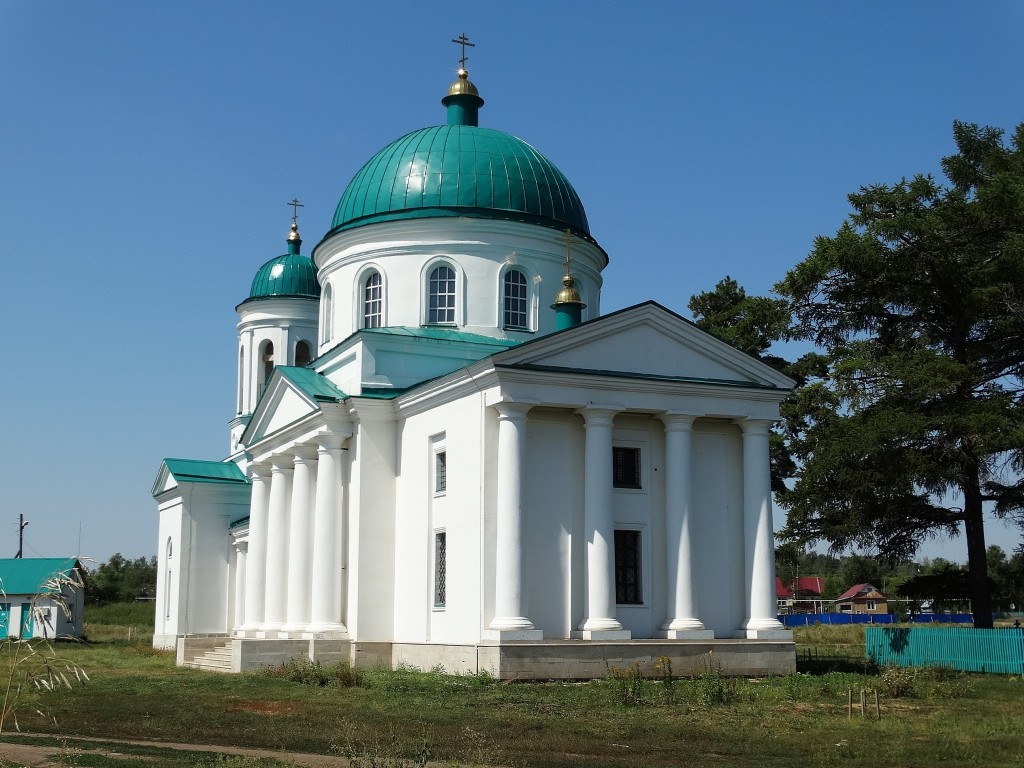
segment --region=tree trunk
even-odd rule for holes
[[[971,605],[975,628],[993,628],[992,607],[990,589],[988,581],[985,536],[984,531],[983,507],[979,485],[976,474],[971,477],[972,482],[963,489],[965,497],[964,518],[965,534],[967,542]]]

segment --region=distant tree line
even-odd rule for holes
[[[918,610],[925,602],[936,612],[969,611],[971,584],[967,566],[941,558],[894,562],[862,554],[837,556],[816,552],[803,552],[797,545],[786,543],[776,548],[776,573],[788,589],[801,577],[822,577],[825,599],[835,599],[847,589],[858,584],[869,583],[891,598],[907,599],[909,609]],[[1024,611],[1024,545],[1009,556],[1001,547],[993,545],[986,549],[988,578],[993,608],[996,612]]]
[[[122,602],[129,602],[137,599],[156,598],[157,560],[156,555],[149,558],[142,557],[132,560],[124,558],[120,553],[116,553],[107,561],[87,573],[85,597],[88,603],[100,605]]]

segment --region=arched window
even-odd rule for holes
[[[169,537],[167,541],[166,551],[164,600],[165,606],[165,620],[169,620],[171,616],[171,597],[172,575],[171,561],[173,554],[172,539]]]
[[[301,339],[296,345],[295,352],[295,366],[300,367],[305,367],[311,362],[311,355],[309,343]]]
[[[262,365],[261,378],[259,384],[259,393],[262,394],[273,372],[274,366],[274,346],[272,342],[266,341],[262,347],[262,353],[260,359],[260,364]]]
[[[367,275],[363,285],[362,298],[362,328],[380,328],[383,320],[383,304],[382,279],[379,272],[373,271]]]
[[[323,288],[322,300],[323,304],[323,325],[321,329],[321,334],[322,344],[331,340],[333,333],[333,286],[328,282]]]
[[[529,328],[528,305],[528,285],[526,275],[519,270],[511,269],[505,273],[502,286],[503,306],[503,327],[513,329],[525,329]]]
[[[455,311],[456,289],[455,271],[450,266],[442,265],[435,268],[430,274],[428,282],[428,301],[427,324],[455,324]]]

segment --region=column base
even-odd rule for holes
[[[774,629],[749,629],[741,629],[735,636],[743,639],[758,640],[772,640],[793,641],[793,632],[784,628]]]
[[[532,641],[541,641],[544,639],[542,630],[536,629],[502,630],[488,629],[483,631],[482,635],[483,639],[501,642]]]
[[[534,625],[527,617],[513,616],[506,617],[495,617],[490,623],[486,629],[500,632],[513,631],[519,631],[534,630]]]
[[[709,640],[714,639],[714,631],[707,629],[662,629],[656,634],[660,637],[672,640]]]
[[[308,623],[304,623],[290,622],[292,623],[287,623],[280,628],[281,633],[290,636],[298,636],[307,631],[308,631]]]
[[[571,639],[577,639],[594,641],[617,640],[627,640],[631,639],[631,631],[627,629],[608,629],[604,630],[581,630],[573,631],[570,635]]]
[[[305,629],[303,637],[310,636],[318,639],[325,638],[330,638],[345,639],[350,636],[344,624],[328,622],[310,623]]]

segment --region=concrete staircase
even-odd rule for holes
[[[232,652],[233,640],[226,638],[223,642],[185,662],[184,666],[210,671],[232,673]]]

